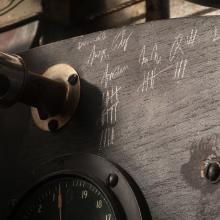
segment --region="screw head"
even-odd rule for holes
[[[59,127],[58,121],[54,119],[53,119],[49,121],[48,124],[48,129],[52,132],[56,131],[57,129],[58,131],[58,125]]]
[[[210,164],[209,164],[207,168],[206,177],[210,182],[215,182],[219,179],[220,175],[220,166],[215,162]]]
[[[118,183],[118,176],[115,174],[109,174],[108,178],[107,179],[107,185],[109,185],[111,187],[115,187]]]
[[[77,84],[78,80],[78,75],[74,74],[73,74],[68,78],[68,82],[73,86]]]

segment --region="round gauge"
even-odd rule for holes
[[[50,219],[57,220],[115,220],[122,219],[118,216],[115,198],[111,194],[105,187],[101,187],[102,184],[97,185],[94,181],[88,179],[81,176],[71,175],[60,175],[47,179],[30,191],[23,199],[23,200],[19,206],[15,211],[11,219],[16,220],[46,220]]]
[[[9,220],[152,220],[151,215],[146,201],[141,191],[136,183],[127,172],[117,165],[99,156],[90,154],[74,154],[69,156],[56,159],[49,162],[38,171],[40,172],[34,172],[34,179],[30,182],[39,182],[35,186],[24,195],[17,203],[9,215]],[[25,189],[20,192],[25,192]]]

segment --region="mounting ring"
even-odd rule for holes
[[[39,114],[37,108],[33,107],[31,107],[31,111],[32,117],[36,126],[45,131],[52,131],[52,132],[60,129],[69,122],[69,121],[72,117],[78,105],[80,97],[80,81],[79,76],[74,68],[69,65],[65,64],[57,64],[53,66],[52,66],[46,70],[46,71],[43,75],[44,77],[65,83],[67,91],[66,94],[66,99],[64,105],[63,111],[58,114],[54,116],[49,116],[47,119],[43,120],[41,119]]]

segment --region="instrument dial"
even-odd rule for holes
[[[58,220],[116,220],[120,219],[116,211],[114,198],[112,197],[110,192],[106,189],[101,187],[91,180],[78,176],[63,175],[65,176],[58,176],[48,179],[33,189],[24,197],[19,206],[15,211],[11,219],[15,220],[47,220],[49,219]]]
[[[30,182],[39,182],[35,186],[30,189],[16,204],[9,214],[8,220],[152,220],[151,215],[146,201],[138,186],[129,174],[120,167],[99,156],[90,154],[74,154],[70,156],[58,158],[49,162],[41,168],[39,172],[34,172],[34,178]],[[21,193],[25,191],[24,187]]]

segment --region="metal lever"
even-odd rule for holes
[[[9,107],[18,102],[23,103],[32,107],[32,115],[37,126],[45,130],[56,130],[60,128],[69,121],[79,101],[79,80],[78,75],[74,69],[68,65],[64,64],[59,64],[50,68],[42,75],[36,74],[31,72],[27,69],[23,59],[16,55],[11,55],[1,52],[0,53],[0,107],[5,108]],[[56,121],[57,126],[52,129],[50,127],[51,120]]]

